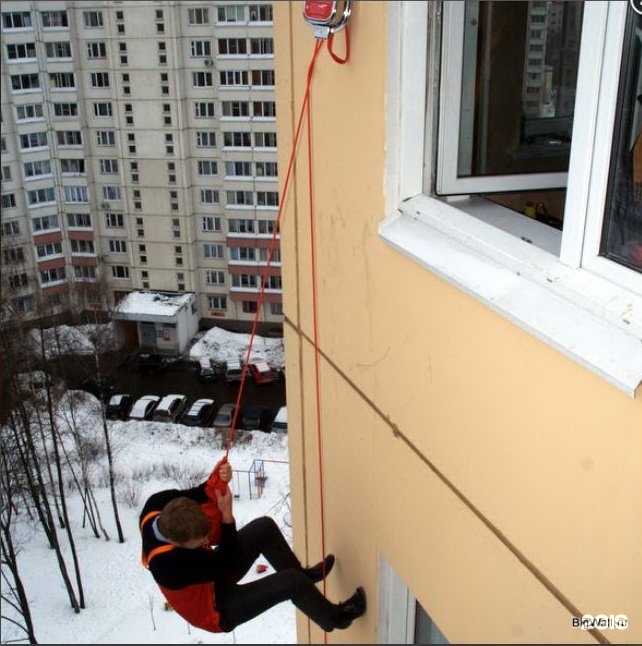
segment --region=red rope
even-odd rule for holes
[[[229,458],[229,452],[232,445],[235,433],[238,415],[247,377],[249,360],[258,325],[259,316],[265,293],[265,289],[278,234],[280,230],[280,221],[288,192],[296,153],[300,137],[303,119],[309,105],[310,90],[313,72],[317,57],[324,42],[316,40],[311,60],[309,64],[304,95],[298,119],[283,188],[280,198],[276,221],[268,253],[267,261],[261,277],[261,286],[258,299],[249,342],[242,368],[241,378],[232,421],[228,434],[225,458]]]

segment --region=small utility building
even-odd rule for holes
[[[169,355],[180,355],[186,350],[190,341],[198,331],[198,318],[195,293],[176,293],[136,291],[130,293],[118,303],[112,315],[117,340],[119,347],[137,347],[143,351]]]

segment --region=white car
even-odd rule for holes
[[[287,433],[287,407],[282,405],[279,409],[271,425],[271,431],[277,433]]]
[[[166,422],[176,422],[183,412],[187,405],[187,396],[180,394],[168,394],[161,399],[154,411],[152,419],[155,421]]]
[[[129,420],[150,420],[156,407],[160,401],[160,397],[155,395],[145,395],[136,400],[129,414]]]

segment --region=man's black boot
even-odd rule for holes
[[[366,600],[365,591],[362,587],[358,587],[355,592],[351,597],[337,605],[337,614],[336,627],[342,629],[348,628],[351,624],[353,620],[363,615],[366,610]]]
[[[324,560],[313,566],[304,569],[304,571],[308,577],[315,583],[322,581],[331,571],[335,562],[335,556],[332,554],[328,554]]]

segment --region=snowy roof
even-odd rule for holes
[[[180,310],[187,307],[194,301],[195,297],[193,293],[175,294],[170,294],[158,292],[144,292],[137,291],[129,293],[116,306],[113,313],[113,318],[119,320],[139,320],[146,319],[151,321],[168,322],[175,322]]]

